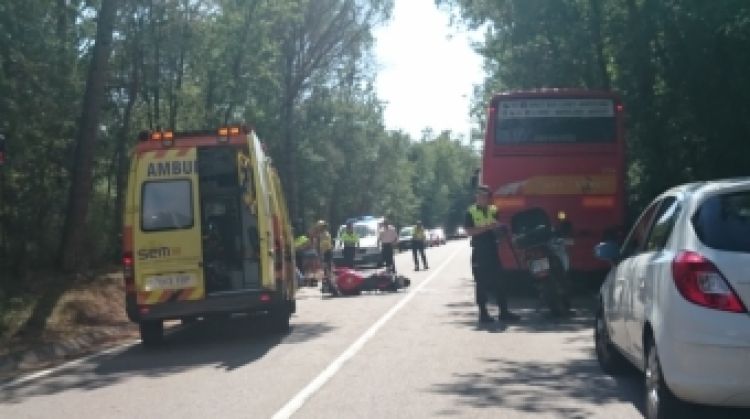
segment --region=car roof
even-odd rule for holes
[[[690,195],[697,197],[735,190],[741,190],[750,188],[750,177],[739,177],[735,178],[730,178],[706,181],[688,183],[676,186],[669,189],[659,196],[678,194],[683,194]]]

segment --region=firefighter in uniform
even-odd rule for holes
[[[482,185],[477,188],[475,199],[475,204],[469,207],[466,213],[464,224],[465,230],[471,238],[472,254],[472,271],[475,282],[475,294],[479,312],[479,322],[488,323],[493,321],[487,309],[488,292],[494,292],[500,311],[499,320],[506,322],[519,320],[519,316],[509,311],[506,297],[505,280],[502,274],[502,268],[499,257],[498,234],[506,234],[507,229],[498,222],[499,213],[496,207],[490,204],[491,190],[486,186]]]
[[[425,270],[429,269],[425,252],[426,240],[427,239],[425,230],[422,224],[419,220],[413,230],[412,241],[412,251],[415,267],[415,271],[419,271],[419,267],[418,252],[421,257],[423,263],[423,267]]]
[[[343,266],[345,267],[354,268],[354,262],[356,249],[359,247],[359,236],[353,231],[353,222],[347,222],[345,230],[341,234],[339,238],[343,245]]]

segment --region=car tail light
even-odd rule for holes
[[[125,288],[126,293],[134,293],[135,291],[134,276],[133,257],[131,252],[124,252],[122,258]]]
[[[675,284],[682,296],[692,303],[709,308],[724,311],[739,313],[748,311],[744,305],[730,285],[715,265],[710,261],[698,253],[689,251],[683,251],[676,256],[672,263],[672,271]]]

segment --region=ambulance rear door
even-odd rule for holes
[[[195,148],[176,148],[143,152],[138,156],[137,173],[138,184],[133,231],[135,278],[138,305],[156,304],[169,301],[202,300],[205,294],[202,261],[200,210]]]

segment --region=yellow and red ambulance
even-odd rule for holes
[[[255,133],[246,127],[232,126],[212,131],[190,132],[142,132],[132,153],[124,215],[123,248],[127,313],[131,321],[138,323],[143,344],[153,344],[162,341],[165,320],[179,319],[188,320],[221,314],[264,312],[269,326],[278,331],[287,331],[291,314],[296,311],[295,296],[296,290],[293,237],[280,180]]]

